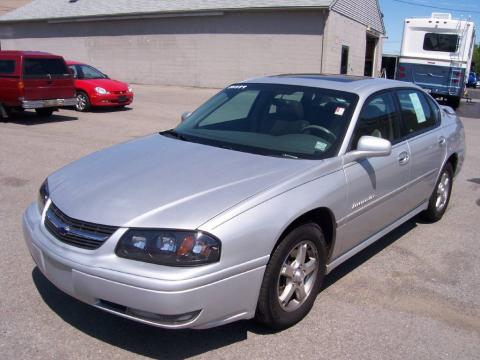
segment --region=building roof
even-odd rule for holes
[[[35,0],[30,3],[0,17],[0,22],[9,22],[64,19],[85,18],[120,16],[148,15],[172,13],[208,11],[218,11],[256,9],[312,8],[329,8],[336,0],[183,0],[134,0]]]
[[[14,10],[30,2],[32,0],[2,0],[0,3],[0,16],[4,14]]]

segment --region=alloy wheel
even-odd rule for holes
[[[76,109],[79,111],[84,111],[87,105],[87,100],[85,95],[81,93],[78,93],[76,97]]]
[[[277,290],[278,300],[282,309],[289,312],[296,310],[305,302],[312,292],[319,267],[319,256],[316,246],[310,241],[305,240],[299,243],[289,252],[282,265],[278,279]]]
[[[450,191],[450,182],[451,180],[449,175],[447,171],[443,172],[440,180],[437,187],[436,196],[437,194],[435,205],[437,211],[442,211],[445,206],[446,206],[448,199]]]

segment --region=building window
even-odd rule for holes
[[[348,72],[348,63],[349,51],[349,47],[347,46],[342,46],[341,57],[341,62],[340,73],[343,74],[347,74]]]

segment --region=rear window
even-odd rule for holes
[[[15,61],[13,60],[0,60],[0,74],[13,74],[15,70]]]
[[[458,48],[458,42],[459,38],[458,35],[452,34],[426,33],[424,40],[423,49],[428,51],[449,52],[456,52]]]
[[[70,75],[64,61],[59,58],[25,58],[23,65],[23,72],[25,77],[42,77],[50,75],[51,76],[59,76]]]

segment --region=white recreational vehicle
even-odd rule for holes
[[[451,14],[433,13],[430,18],[411,18],[405,19],[401,52],[397,72],[398,80],[413,82],[429,91],[433,96],[445,98],[450,106],[457,109],[463,94],[470,69],[475,41],[475,25],[472,21],[452,19]]]

